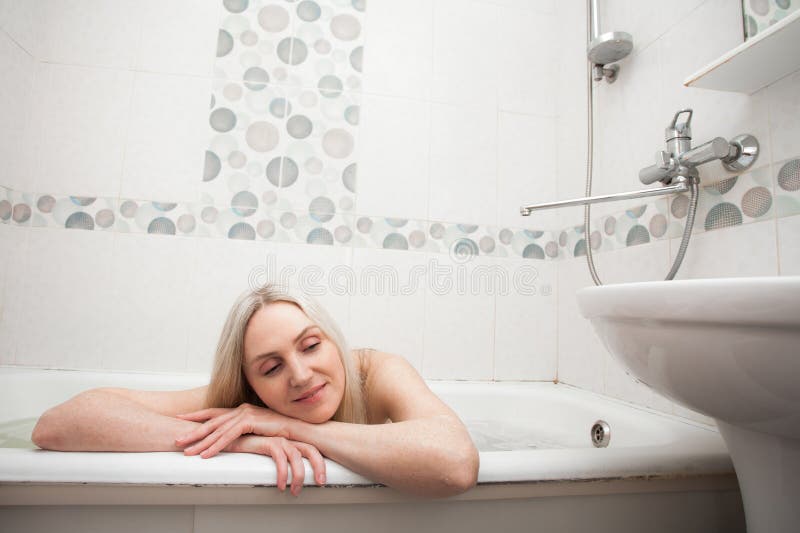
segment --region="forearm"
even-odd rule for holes
[[[135,402],[111,392],[99,391],[87,391],[45,412],[38,421],[32,435],[34,443],[41,448],[62,451],[120,451],[133,452],[156,451],[183,451],[173,442],[177,436],[190,431],[200,425],[196,422],[182,420],[156,413]]]
[[[312,444],[326,456],[355,472],[376,481],[409,493],[430,496],[448,496],[468,490],[476,482],[478,469],[478,454],[461,422],[451,416],[438,416],[386,424],[369,425],[329,422],[318,424],[295,421],[289,425],[289,438]]]

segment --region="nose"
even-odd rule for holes
[[[307,385],[311,380],[313,376],[313,370],[299,357],[293,357],[289,365],[290,375],[290,385],[293,387],[301,387]]]

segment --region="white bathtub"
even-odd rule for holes
[[[0,523],[4,532],[46,530],[105,531],[112,516],[115,531],[129,523],[132,531],[253,531],[267,523],[283,530],[305,531],[323,527],[328,531],[489,530],[552,531],[745,531],[737,482],[724,443],[713,428],[636,407],[567,386],[548,383],[497,383],[431,382],[429,386],[465,420],[481,449],[479,485],[465,494],[444,500],[420,502],[374,483],[328,460],[326,487],[314,487],[308,466],[307,486],[298,499],[275,489],[276,473],[272,460],[251,454],[222,454],[208,460],[175,453],[61,453],[20,447],[0,449]],[[208,376],[105,373],[6,368],[0,368],[0,423],[7,429],[16,421],[38,417],[44,410],[88,388],[109,386],[171,391],[205,384]],[[594,448],[589,429],[598,418],[609,422],[612,440],[607,448]]]

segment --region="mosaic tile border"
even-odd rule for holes
[[[742,0],[743,22],[744,28],[745,40],[752,38],[759,33],[763,33],[767,29],[787,16],[800,8],[800,3],[789,0]]]
[[[171,203],[129,199],[60,196],[22,192],[0,186],[0,222],[17,226],[41,227],[267,241],[288,243],[377,248],[449,254],[456,257],[473,256],[503,257],[550,261],[586,255],[586,241],[582,222],[556,231],[362,215],[349,211],[338,212],[335,207],[317,205],[312,201],[306,210],[286,209],[276,195],[265,193],[261,203],[245,201],[236,194],[226,206],[212,203]],[[800,157],[795,157],[743,174],[701,186],[698,210],[693,233],[713,231],[748,223],[800,214]],[[688,206],[688,195],[682,194],[653,200],[617,213],[595,218],[592,222],[591,246],[593,251],[600,253],[681,236]]]
[[[760,167],[749,172],[712,182],[708,180],[701,182],[693,234],[713,231],[774,218],[780,218],[800,214],[800,155],[780,162]],[[592,250],[600,253],[622,247],[642,244],[655,240],[681,238],[690,201],[688,194],[678,194],[612,215],[592,220]],[[559,233],[559,243],[573,257],[586,254],[582,223]],[[629,218],[637,219],[634,224]]]
[[[251,206],[235,199],[223,206],[210,203],[180,203],[98,197],[56,196],[48,194],[22,193],[3,187],[0,199],[0,222],[20,226],[109,231],[160,235],[266,241],[288,243],[391,249],[449,254],[454,257],[482,256],[497,257],[518,257],[536,260],[553,260],[559,256],[552,253],[556,236],[550,232],[455,223],[339,213],[315,209],[313,204],[307,211],[283,210],[276,200],[270,205]]]
[[[0,186],[0,223],[24,226],[251,240],[446,253],[456,257],[472,256],[509,257],[550,261],[586,255],[586,241],[582,222],[557,231],[361,215],[348,210],[339,211],[332,205],[320,206],[313,201],[305,210],[291,209],[269,190],[263,194],[261,204],[235,194],[228,205],[210,203],[173,203],[117,198],[61,196],[23,192]],[[717,230],[772,218],[781,218],[800,214],[800,155],[735,176],[702,185],[693,233]],[[592,220],[591,250],[601,253],[661,240],[678,238],[682,235],[689,202],[687,193],[658,199]]]

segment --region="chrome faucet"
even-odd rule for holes
[[[759,145],[755,137],[748,134],[736,136],[729,142],[721,137],[717,137],[695,148],[691,147],[691,129],[692,109],[685,109],[677,111],[672,120],[665,130],[665,140],[667,149],[656,153],[655,164],[640,170],[639,175],[640,181],[645,184],[651,184],[658,181],[665,185],[696,178],[698,174],[696,167],[714,160],[720,160],[724,167],[730,171],[737,172],[747,169],[754,163],[758,155]],[[684,122],[678,122],[680,115],[689,114]]]
[[[759,143],[754,136],[747,134],[735,136],[730,142],[718,136],[707,143],[691,148],[691,128],[692,108],[677,111],[665,131],[666,150],[657,152],[655,164],[640,170],[639,175],[640,181],[645,184],[660,182],[663,186],[648,189],[521,206],[520,211],[521,216],[528,216],[534,211],[538,210],[625,200],[686,192],[696,188],[699,181],[696,167],[714,160],[720,160],[725,168],[733,172],[740,172],[751,167],[757,158],[759,151]],[[685,121],[679,122],[679,117],[684,114],[689,114]]]

